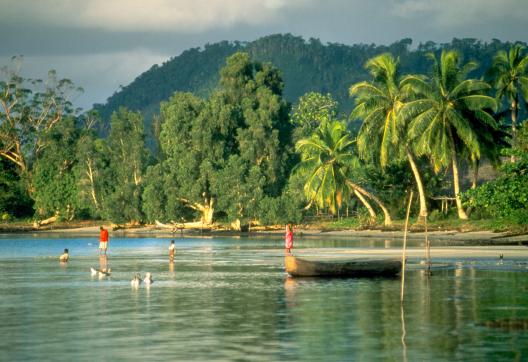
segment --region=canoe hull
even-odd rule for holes
[[[285,267],[287,272],[294,277],[382,277],[380,276],[388,277],[397,275],[401,270],[401,260],[391,259],[365,259],[343,260],[326,260],[328,261],[302,259],[292,256],[285,256]]]

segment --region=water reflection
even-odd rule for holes
[[[401,334],[402,354],[402,360],[405,362],[407,361],[407,347],[405,339],[406,337],[405,316],[404,309],[404,305],[403,300],[400,304],[400,308],[401,328]]]
[[[101,254],[103,255],[99,255],[99,270],[102,271],[107,271],[108,266],[107,265],[107,255]]]
[[[100,259],[81,249],[69,266],[57,268],[56,257],[6,257],[0,244],[0,269],[4,275],[0,287],[0,349],[4,360],[144,360],[148,349],[148,359],[195,360],[405,360],[413,361],[474,360],[526,360],[528,356],[528,330],[519,327],[528,317],[528,272],[486,269],[487,262],[475,259],[475,263],[448,261],[430,277],[411,267],[406,273],[405,305],[399,302],[399,279],[325,279],[319,278],[293,279],[286,276],[283,266],[284,258],[282,244],[278,241],[275,249],[242,238],[225,241],[205,240],[188,241],[179,248],[174,262],[167,267],[166,240],[126,240],[121,249],[117,238],[111,264],[106,256]],[[151,271],[156,282],[150,287],[130,288],[130,280],[134,273]],[[101,268],[112,268],[112,278],[104,282],[91,282],[89,268],[97,265]],[[44,249],[35,252],[53,256],[53,249],[41,241]],[[490,265],[497,268],[495,259]]]

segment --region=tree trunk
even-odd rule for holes
[[[351,182],[350,180],[346,180],[347,184],[354,190],[355,190],[371,199],[378,204],[378,205],[382,210],[384,214],[384,226],[388,226],[392,225],[392,219],[388,210],[382,202],[377,197],[356,184]]]
[[[98,211],[99,209],[99,204],[96,195],[95,186],[94,173],[91,164],[91,160],[89,160],[85,163],[87,164],[87,169],[86,173],[90,181],[90,191],[93,202],[96,210]]]
[[[455,199],[458,213],[458,217],[461,219],[466,220],[469,218],[468,217],[462,206],[461,198],[460,197],[459,176],[456,155],[454,151],[453,150],[452,155],[453,180],[455,197]]]
[[[204,201],[204,206],[202,219],[204,223],[208,225],[212,224],[213,220],[214,208],[214,199],[212,198],[209,199],[205,198]]]
[[[354,193],[367,209],[370,215],[371,221],[374,222],[375,222],[377,217],[376,213],[373,208],[363,195],[356,190],[354,188],[353,191]]]
[[[511,105],[512,113],[511,117],[512,119],[512,148],[516,146],[516,140],[517,126],[516,124],[517,122],[518,104],[517,99],[513,100]],[[513,154],[511,157],[511,162],[515,162],[515,157]]]
[[[419,218],[424,219],[427,217],[428,213],[426,199],[425,192],[422,180],[418,168],[412,155],[408,148],[406,148],[406,152],[409,163],[414,176],[418,191],[419,195],[419,201],[420,205]]]
[[[201,217],[201,223],[208,225],[212,224],[213,220],[214,208],[214,198],[210,198],[204,197],[204,203],[200,204],[183,198],[179,198],[180,201],[184,203],[189,207],[197,211],[201,212],[202,216]]]
[[[231,228],[236,231],[242,231],[242,225],[241,220],[237,218],[237,219],[232,222],[231,223]]]
[[[471,189],[476,189],[478,180],[479,168],[479,160],[476,160],[472,161],[473,174],[472,175],[472,182]]]
[[[33,227],[37,229],[41,226],[43,226],[48,225],[57,221],[59,217],[59,213],[57,211],[56,214],[53,216],[44,220],[36,221],[33,223]]]

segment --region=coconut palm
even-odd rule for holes
[[[301,153],[300,169],[309,175],[305,187],[305,192],[309,198],[311,203],[316,202],[320,207],[328,206],[332,212],[340,208],[342,200],[351,192],[358,197],[368,210],[372,219],[376,219],[376,213],[367,198],[377,203],[384,213],[385,225],[390,225],[392,221],[388,210],[378,198],[351,180],[351,171],[360,164],[353,151],[354,140],[352,140],[344,124],[338,121],[328,121],[321,124],[311,137],[297,141],[296,150]]]
[[[468,73],[477,67],[475,62],[461,63],[458,52],[443,50],[439,62],[433,53],[427,56],[433,61],[432,73],[429,81],[419,77],[407,77],[404,86],[408,85],[417,93],[417,99],[409,102],[401,109],[402,118],[411,120],[409,131],[410,137],[415,140],[414,147],[418,155],[425,155],[429,156],[436,172],[451,165],[453,173],[453,181],[456,204],[459,218],[467,220],[467,215],[463,209],[460,197],[458,162],[458,154],[470,155],[474,159],[480,159],[481,151],[479,132],[484,132],[485,128],[477,126],[482,125],[496,129],[496,121],[489,112],[496,111],[496,104],[495,99],[485,94],[491,87],[484,81],[472,79],[466,79]]]
[[[523,53],[524,47],[520,45],[515,45],[507,52],[503,50],[499,51],[493,60],[492,66],[488,72],[490,79],[496,90],[496,97],[499,102],[506,99],[510,106],[511,118],[512,143],[515,144],[517,128],[517,120],[521,102],[525,104],[528,102],[528,55]]]
[[[407,131],[408,125],[399,115],[400,110],[403,106],[409,93],[402,89],[398,72],[399,62],[388,52],[371,59],[366,63],[366,67],[372,76],[372,82],[365,81],[353,85],[350,89],[350,95],[355,97],[356,106],[352,112],[351,117],[363,120],[358,136],[358,149],[363,158],[370,157],[374,154],[379,155],[379,160],[382,167],[386,167],[390,158],[397,158],[406,157],[409,163],[419,192],[420,208],[419,218],[427,218],[427,208],[425,192],[421,176],[411,149]]]

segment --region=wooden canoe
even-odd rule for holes
[[[345,260],[311,260],[303,259],[292,256],[285,256],[285,269],[292,277],[313,277],[317,276],[330,277],[366,277],[389,276],[394,276],[401,271],[401,260],[393,259],[366,259],[368,258]]]

